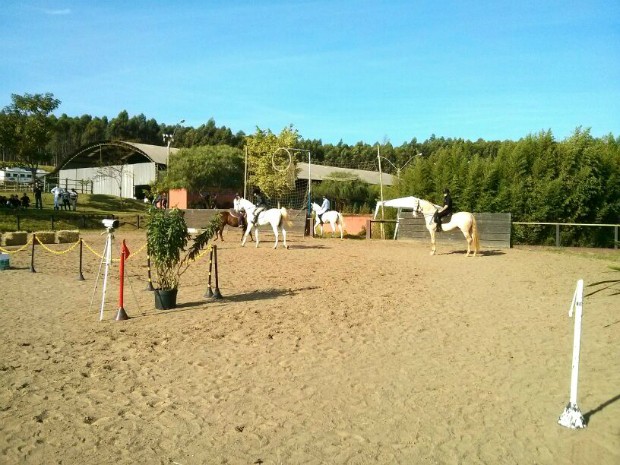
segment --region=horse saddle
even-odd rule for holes
[[[235,218],[239,219],[243,216],[242,214],[237,212],[233,209],[232,208],[229,212],[230,216],[234,217]]]
[[[440,218],[439,216],[438,218],[438,212],[435,212],[434,218],[434,222],[436,223],[443,224],[448,223],[451,221],[452,213],[448,213],[448,214]]]

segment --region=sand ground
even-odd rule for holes
[[[439,247],[438,256],[428,256],[429,243],[290,238],[290,250],[272,250],[269,243],[241,248],[230,230],[218,250],[220,300],[206,299],[208,256],[199,259],[183,277],[176,311],[155,310],[153,293],[147,289],[143,233],[118,231],[114,247],[125,237],[133,254],[128,261],[124,306],[131,320],[114,321],[118,307],[118,265],[111,268],[103,321],[99,321],[102,280],[99,257],[84,248],[83,281],[79,281],[77,248],[63,254],[69,245],[49,246],[53,253],[37,246],[34,273],[30,273],[30,250],[11,255],[12,270],[0,271],[0,463],[9,464],[517,464],[620,464],[620,273],[608,268],[619,259],[613,252],[608,259],[542,249],[485,250],[482,257],[465,259],[462,248]],[[578,404],[589,422],[585,430],[567,430],[556,423],[569,398],[574,320],[567,313],[578,278],[586,281]],[[102,252],[105,236],[90,233],[82,237],[93,250]]]

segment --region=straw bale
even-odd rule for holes
[[[28,239],[28,233],[24,231],[18,231],[16,232],[7,232],[3,234],[1,242],[2,246],[6,246],[23,245],[27,243]]]
[[[54,231],[37,231],[35,232],[37,240],[38,240],[37,243],[48,244],[52,244],[56,243],[56,232]]]
[[[56,232],[56,242],[60,244],[61,243],[74,243],[78,241],[80,237],[80,230],[62,230]]]

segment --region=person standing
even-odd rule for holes
[[[453,210],[453,202],[448,188],[445,187],[443,197],[444,195],[443,205],[441,209],[436,212],[435,217],[435,221],[437,225],[436,227],[436,231],[441,232],[442,230],[441,222],[441,218],[452,214]]]
[[[62,193],[63,189],[58,186],[56,186],[50,190],[53,195],[54,199],[54,210],[59,210],[60,208],[60,204],[62,201]]]
[[[62,204],[61,206],[63,210],[70,210],[70,194],[68,190],[63,190],[62,195]]]
[[[42,209],[42,191],[41,186],[37,183],[36,183],[33,190],[35,199],[35,209]]]
[[[73,209],[73,211],[76,211],[77,207],[78,194],[74,187],[69,194],[70,204],[70,205]]]

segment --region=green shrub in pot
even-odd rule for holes
[[[180,277],[187,269],[191,263],[212,237],[219,225],[218,218],[214,219],[204,231],[193,239],[189,249],[188,244],[191,238],[184,217],[184,212],[178,209],[160,209],[152,207],[148,211],[148,216],[146,229],[147,233],[147,246],[152,268],[154,272],[153,284],[157,289],[166,290],[178,289]]]

